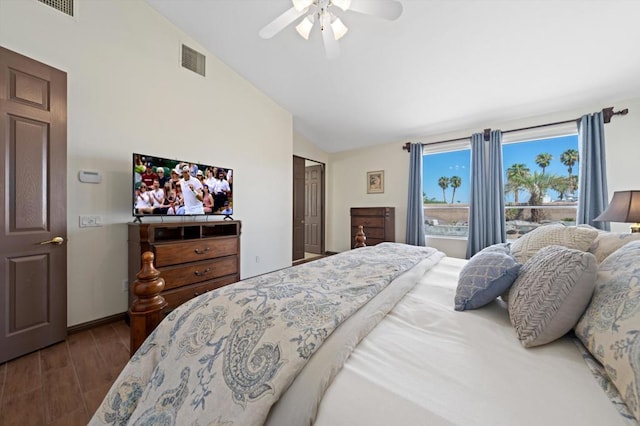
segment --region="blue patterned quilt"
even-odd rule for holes
[[[434,249],[393,243],[384,243],[376,246],[357,249],[312,262],[238,282],[193,299],[172,312],[149,337],[125,367],[91,420],[90,424],[237,425],[256,425],[263,424],[272,406],[323,342],[336,328],[399,276],[425,259],[441,254]]]

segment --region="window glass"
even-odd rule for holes
[[[511,239],[516,238],[542,224],[550,222],[562,222],[569,225],[575,224],[577,205],[579,160],[577,134],[566,136],[534,140],[503,145],[503,156],[507,237]]]
[[[464,149],[447,152],[425,154],[423,158],[423,194],[426,235],[439,236],[464,237],[468,236],[468,208],[470,189],[470,149]]]
[[[510,143],[503,143],[503,175],[505,187],[505,208],[507,239],[514,239],[547,222],[562,222],[568,225],[575,224],[577,205],[579,160],[577,133],[568,135],[543,138],[537,135],[535,140],[521,140]],[[432,149],[423,156],[423,194],[426,236],[468,237],[468,207],[470,191],[470,161],[471,153],[469,148],[460,149],[459,145],[453,150],[436,152]]]

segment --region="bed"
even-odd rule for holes
[[[365,247],[232,284],[185,303],[163,320],[131,358],[91,420],[91,424],[328,425],[524,425],[528,424],[637,425],[640,346],[640,241],[634,236],[598,232],[587,227],[553,226],[529,233],[513,244],[488,247],[468,261],[450,258],[435,249],[391,243]]]

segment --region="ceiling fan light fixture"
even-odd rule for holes
[[[313,4],[313,0],[292,0],[293,6],[296,10],[300,12],[306,9]]]
[[[342,38],[348,31],[348,29],[341,20],[340,18],[336,18],[331,24],[331,26],[333,30],[335,39],[338,40]]]
[[[349,9],[351,4],[351,0],[331,0],[331,4],[332,4],[344,11],[348,10]]]
[[[295,27],[299,35],[306,40],[310,39],[309,38],[310,33],[313,27],[314,23],[312,15],[310,15],[306,17]]]

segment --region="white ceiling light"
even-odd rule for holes
[[[375,16],[389,20],[396,20],[402,14],[402,6],[400,2],[395,0],[292,0],[293,7],[284,12],[260,30],[259,35],[267,40],[297,20],[303,18],[296,26],[297,32],[307,41],[316,20],[318,21],[327,57],[332,58],[339,56],[340,50],[337,40],[341,39],[349,30],[342,20],[333,13],[339,9],[343,12],[355,12]]]
[[[313,15],[310,15],[306,17],[296,26],[296,29],[300,36],[302,37],[306,40],[308,40],[311,30],[312,29],[314,24],[314,20]]]
[[[313,0],[292,0],[293,6],[296,10],[300,12],[303,11],[313,4]]]
[[[348,29],[340,19],[340,18],[336,17],[334,21],[331,24],[334,34],[335,39],[338,40],[340,39],[347,33]]]
[[[351,0],[332,0],[332,4],[344,11],[348,10],[351,4]]]

